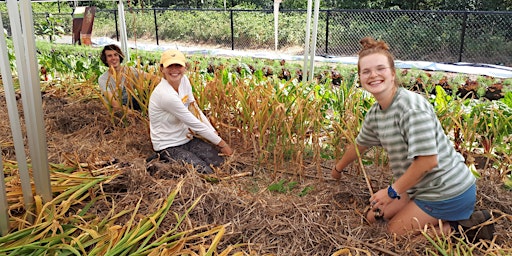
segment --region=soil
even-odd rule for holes
[[[370,193],[362,172],[352,165],[339,181],[330,179],[330,171],[334,161],[325,161],[318,165],[305,161],[303,171],[285,168],[277,170],[259,165],[252,148],[244,148],[241,142],[236,140],[237,136],[220,131],[222,137],[230,137],[235,153],[218,172],[223,177],[238,174],[252,174],[214,182],[181,165],[146,160],[152,153],[147,121],[135,114],[127,116],[124,123],[114,122],[99,99],[82,99],[70,98],[57,91],[42,94],[49,162],[72,165],[88,163],[89,168],[102,168],[105,164],[122,171],[122,175],[108,183],[102,184],[103,190],[109,200],[101,200],[88,211],[102,217],[112,210],[133,209],[140,199],[139,216],[148,215],[156,211],[157,203],[165,199],[181,180],[184,184],[169,211],[183,214],[198,198],[202,197],[178,230],[189,230],[195,227],[226,225],[226,232],[217,248],[219,252],[234,244],[243,244],[239,250],[256,255],[364,255],[423,255],[435,250],[434,246],[421,236],[397,237],[385,233],[385,224],[369,225],[363,217],[363,211],[367,207]],[[478,181],[477,209],[488,209],[493,211],[496,234],[494,242],[483,241],[474,245],[473,255],[512,253],[512,191],[503,189],[503,183],[494,169],[478,170],[484,174]],[[3,160],[15,160],[4,93],[0,96],[0,118]],[[375,191],[388,186],[390,177],[388,169],[380,166],[368,166],[366,171],[371,179],[371,185]],[[283,180],[297,182],[296,187],[284,193],[268,190],[269,186]],[[176,220],[173,214],[169,213],[160,226],[159,235],[175,227]],[[126,223],[130,215],[118,222]],[[492,250],[501,247],[501,252]]]

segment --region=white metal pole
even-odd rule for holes
[[[25,208],[29,209],[33,203],[33,199],[31,183],[31,179],[29,174],[22,131],[21,126],[14,88],[14,82],[12,78],[12,70],[11,70],[8,56],[6,39],[3,34],[0,37],[0,48],[1,56],[0,69],[3,83],[11,130],[14,144],[15,152],[20,178]],[[0,12],[0,27],[3,27],[3,23]]]
[[[0,170],[2,170],[0,173],[0,235],[3,236],[7,235],[10,229],[9,224],[8,205],[6,192],[5,179],[3,169],[3,161],[1,153],[0,156]]]
[[[278,49],[278,25],[279,7],[282,0],[274,0],[274,27],[275,45],[275,51],[279,50]]]
[[[303,75],[303,82],[306,82],[308,78],[307,72],[308,70],[308,58],[310,51],[309,53],[310,33],[311,20],[312,8],[312,0],[308,0],[307,9],[306,25],[305,32],[306,30],[305,41],[304,54]]]
[[[129,49],[127,43],[127,36],[126,23],[124,7],[123,0],[119,0],[118,4],[119,20],[120,33],[121,37],[120,36],[121,42],[121,49],[126,57],[124,59],[126,64],[130,59]]]
[[[13,44],[15,49],[19,80],[26,126],[28,142],[32,165],[33,175],[35,185],[36,193],[42,197],[45,202],[51,201],[52,197],[51,192],[47,153],[46,134],[44,128],[41,93],[39,79],[39,73],[37,59],[35,53],[35,41],[32,11],[30,0],[21,0],[18,8],[17,0],[7,1],[11,27],[13,34]],[[20,18],[22,22],[20,25]]]
[[[320,0],[315,0],[314,15],[313,32],[313,36],[311,48],[310,59],[310,67],[309,65],[310,70],[309,77],[309,81],[313,81],[314,73],[314,60],[316,53],[317,32],[318,30],[318,20],[319,14]]]

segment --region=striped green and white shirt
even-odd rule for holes
[[[356,144],[367,146],[382,146],[387,152],[395,180],[404,174],[416,156],[437,155],[438,165],[424,176],[416,185],[407,191],[411,198],[429,201],[439,201],[452,198],[464,192],[475,182],[475,178],[464,162],[463,156],[456,151],[451,142],[444,132],[432,106],[423,96],[399,87],[389,108],[382,110],[377,102],[372,106],[366,116],[361,130],[356,140]]]

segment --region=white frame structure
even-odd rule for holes
[[[34,182],[36,194],[41,196],[45,202],[51,201],[52,197],[50,183],[49,169],[47,155],[47,147],[45,127],[43,116],[38,63],[36,56],[35,37],[34,32],[32,8],[30,0],[7,0],[7,5],[12,34],[19,80],[26,128]]]
[[[18,167],[22,189],[24,204],[26,208],[30,207],[33,202],[32,192],[30,178],[26,159],[25,148],[23,141],[23,137],[14,89],[14,82],[12,76],[12,71],[10,67],[7,50],[7,43],[3,33],[0,37],[0,50],[2,58],[1,57],[0,69],[3,83],[11,130],[14,141],[16,159],[18,163]],[[2,159],[0,155],[0,165],[2,172],[0,176],[1,180],[0,185],[0,215],[5,216],[0,219],[0,234],[5,235],[9,229],[8,207],[5,186]],[[3,29],[3,22],[0,15],[0,25]]]
[[[313,32],[311,32],[311,17],[313,6],[313,0],[308,0],[307,9],[307,16],[306,25],[305,32],[306,30],[305,43],[304,53],[303,74],[303,82],[309,81],[309,82],[313,81],[314,73],[314,60],[316,52],[317,33],[319,12],[320,4],[320,0],[315,0],[314,12],[313,14],[314,18],[313,25]],[[313,37],[311,40],[311,34]],[[309,47],[311,42],[311,48]],[[309,60],[309,66],[307,65]]]
[[[36,195],[41,197],[45,203],[52,200],[52,195],[50,179],[46,134],[42,107],[41,90],[38,61],[36,57],[36,52],[32,3],[37,1],[23,0],[5,0],[7,7],[16,59],[17,72],[19,81],[24,114],[27,139],[31,162],[33,180]],[[3,33],[0,37],[0,69],[5,92],[10,124],[14,142],[15,152],[19,170],[25,208],[30,210],[34,201],[32,192],[31,179],[25,153],[25,148],[14,90],[14,84],[7,51],[7,46],[5,37]],[[9,230],[9,223],[8,206],[2,160],[0,155],[0,167],[2,171],[0,178],[0,235],[6,235]],[[120,15],[119,25],[121,29],[121,46],[127,58],[129,58],[129,50],[127,46],[126,26],[123,1],[118,1],[118,7]],[[0,13],[0,23],[3,32],[3,24]],[[57,0],[49,0],[40,2],[57,2]]]

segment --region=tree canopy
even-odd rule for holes
[[[409,10],[467,10],[490,11],[512,11],[512,0],[365,0],[361,1],[345,0],[321,0],[321,9],[386,9]],[[135,0],[130,3],[140,6],[165,7],[194,8],[224,8],[224,4],[228,8],[242,8],[269,9],[273,8],[273,1],[265,0],[144,0]],[[281,9],[307,9],[307,1],[301,0],[283,0],[281,4]],[[105,4],[105,2],[94,0],[100,5]]]
[[[454,10],[458,11],[462,10],[475,11],[512,11],[512,0],[363,0],[359,1],[347,0],[320,0],[321,9],[371,9],[394,10]],[[232,8],[236,9],[269,10],[273,9],[273,0],[128,0],[126,5],[127,7],[142,8],[156,7],[167,8],[186,8],[213,9]],[[294,10],[307,8],[307,1],[303,0],[282,0],[280,7],[282,9]],[[113,9],[117,8],[116,1],[94,0],[81,3],[77,2],[81,5],[86,5],[95,6],[102,9]],[[71,1],[60,1],[59,3],[51,2],[50,6],[54,6],[60,10],[69,7],[73,7],[75,2]],[[0,10],[5,10],[5,2],[0,0]],[[37,2],[48,9],[48,3],[42,2]]]

